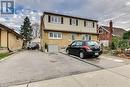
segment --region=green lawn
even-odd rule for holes
[[[0,53],[0,60],[10,55],[9,53]]]

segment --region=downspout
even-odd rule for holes
[[[8,52],[10,50],[9,47],[9,32],[7,30],[7,46]]]
[[[0,48],[1,46],[1,28],[0,30]]]
[[[97,30],[98,36],[97,34],[97,39],[99,42],[99,27],[97,23],[96,28],[97,26]]]
[[[9,47],[9,31],[7,31],[7,48],[9,52],[12,52]]]

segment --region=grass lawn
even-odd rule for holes
[[[0,53],[0,60],[10,55],[9,53]]]

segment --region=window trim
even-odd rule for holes
[[[62,39],[63,37],[62,32],[52,32],[48,32],[48,35],[49,39]],[[50,33],[52,33],[52,36],[54,37],[50,37]],[[61,37],[60,38],[58,34],[60,34]],[[56,33],[56,37],[54,36]]]

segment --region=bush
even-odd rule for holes
[[[116,51],[116,55],[117,54],[123,53],[124,50],[129,47],[129,45],[128,40],[120,38],[121,37],[113,37],[112,39],[112,43],[111,41],[110,46],[111,50],[115,50]]]
[[[111,44],[110,42],[110,46],[111,50],[115,50],[116,48],[115,44],[114,43],[113,41]]]

